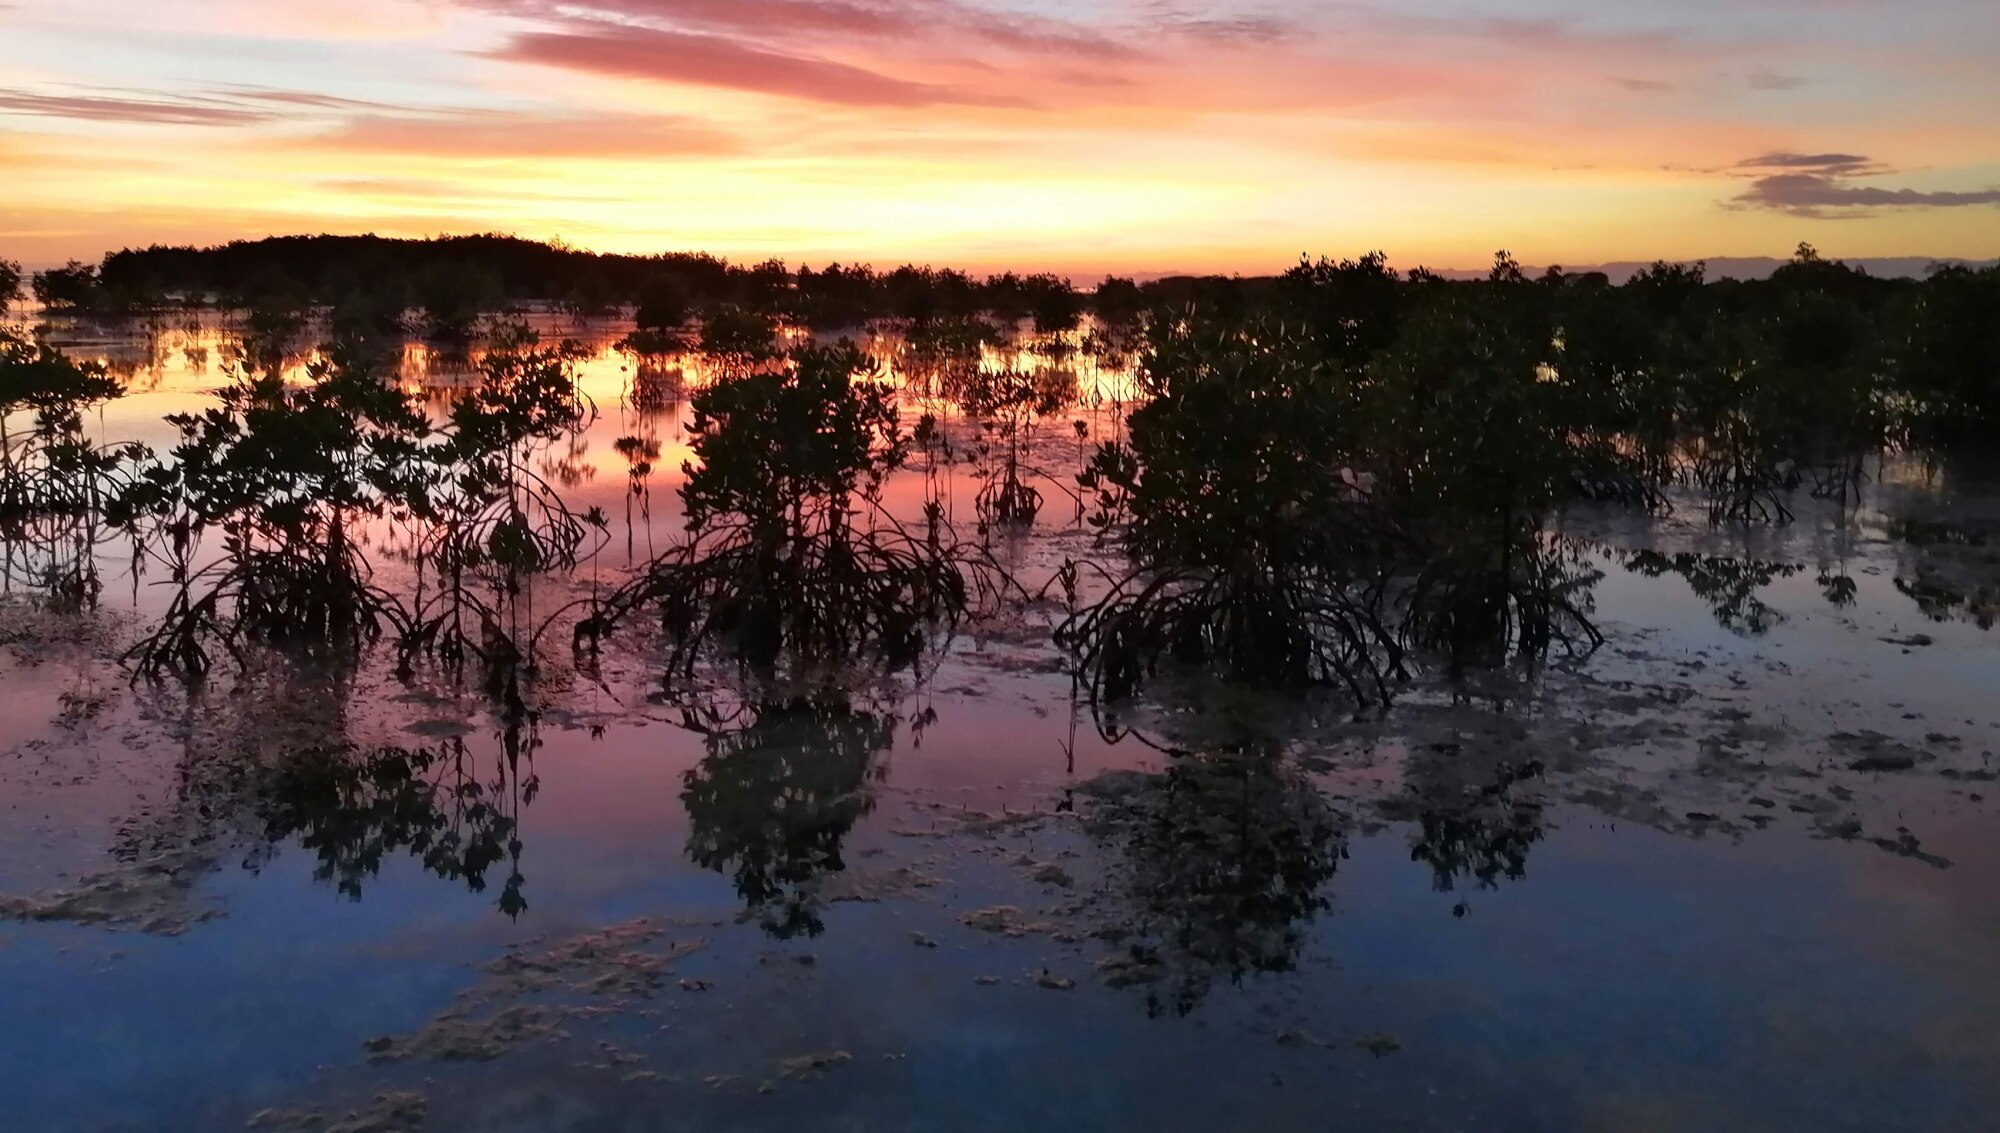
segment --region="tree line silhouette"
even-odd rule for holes
[[[677,326],[696,314],[732,306],[775,315],[816,328],[842,328],[883,316],[914,320],[989,314],[1006,320],[1033,319],[1042,330],[1072,329],[1089,304],[1068,279],[1053,275],[1004,273],[979,278],[951,269],[908,265],[881,273],[867,266],[790,267],[777,260],[742,266],[707,254],[675,253],[647,256],[602,254],[504,235],[444,237],[426,240],[324,235],[265,238],[206,248],[157,246],[112,252],[98,265],[75,262],[33,276],[34,296],[51,310],[101,316],[141,314],[193,304],[316,306],[359,322],[379,313],[421,310],[435,323],[525,302],[550,302],[582,318],[632,311],[642,326]],[[1110,313],[1124,318],[1169,295],[1172,285],[1142,285],[1116,278],[1097,300]]]

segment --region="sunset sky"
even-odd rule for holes
[[[2000,256],[2000,19],[1993,0],[1280,0],[404,0],[0,0],[0,256],[44,264],[121,247],[317,230],[402,235],[497,230],[611,251],[706,250],[740,259],[949,263],[974,269],[1271,271],[1307,251],[1345,256],[1383,247],[1399,265],[1477,266],[1503,246],[1530,264],[1784,253],[1804,239],[1837,256]]]

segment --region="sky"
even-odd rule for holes
[[[1380,248],[1401,266],[1477,267],[1503,247],[1529,265],[1786,254],[1802,240],[1833,256],[2000,257],[2000,14],[1990,0],[849,0],[0,0],[0,256],[40,265],[153,243],[208,243],[280,232],[423,234],[501,231],[609,252],[708,251],[739,260],[947,264],[973,270],[1272,272],[1308,253],[1349,257]]]

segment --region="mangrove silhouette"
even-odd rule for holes
[[[690,437],[699,464],[689,463],[681,492],[689,537],[648,564],[637,577],[592,606],[577,630],[579,642],[593,642],[641,609],[654,611],[670,645],[668,677],[688,677],[714,648],[766,675],[785,661],[803,671],[866,656],[900,669],[918,661],[936,628],[953,624],[969,612],[988,573],[972,552],[942,539],[936,529],[914,536],[880,505],[885,478],[904,463],[908,449],[892,390],[857,349],[845,346],[796,349],[774,367],[726,379],[693,395]]]
[[[97,558],[104,535],[104,515],[112,500],[125,490],[131,467],[144,455],[140,446],[96,444],[84,432],[85,411],[122,395],[124,389],[98,365],[76,363],[49,347],[0,329],[0,547],[0,576],[10,591],[16,582],[68,609],[93,603],[101,586]],[[25,431],[15,432],[11,423],[19,413],[27,418]]]

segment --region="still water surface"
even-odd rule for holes
[[[2000,653],[1982,625],[1905,595],[1927,552],[1889,536],[1899,516],[1991,517],[1985,491],[1892,462],[1856,512],[1807,505],[1785,530],[1711,531],[1696,505],[1656,522],[1578,512],[1567,521],[1606,573],[1595,594],[1605,648],[1536,677],[1417,686],[1384,717],[1206,686],[1174,687],[1108,720],[1075,705],[1040,607],[965,632],[925,680],[859,690],[844,702],[750,706],[698,727],[657,695],[645,642],[625,642],[593,677],[552,658],[526,721],[499,718],[476,689],[370,667],[335,679],[275,660],[197,694],[129,682],[116,647],[159,608],[158,588],[111,572],[100,618],[83,633],[27,633],[13,604],[0,651],[0,1128],[30,1130],[402,1129],[449,1130],[870,1129],[1985,1130],[2000,1112]],[[600,418],[553,466],[576,501],[613,517],[604,551],[544,601],[615,574],[673,536],[685,400],[632,404],[632,369],[611,325],[559,328],[595,349],[579,378]],[[130,389],[92,425],[102,437],[168,444],[163,415],[199,408],[222,379],[223,335],[197,327],[149,335],[69,331],[76,352],[111,360]],[[1029,449],[1049,499],[1032,534],[992,538],[1025,579],[1099,550],[1056,485],[1073,476],[1080,441],[1115,435],[1129,382],[1117,364],[1049,361],[1079,367],[1083,402],[1041,426]],[[890,508],[910,513],[938,492],[965,528],[993,439],[946,412],[955,461],[921,460],[889,486]],[[291,752],[370,752],[372,776],[335,785],[270,774]],[[658,444],[648,498],[633,498],[624,436]],[[404,377],[446,399],[457,376],[412,346]],[[684,359],[679,387],[707,379]]]

